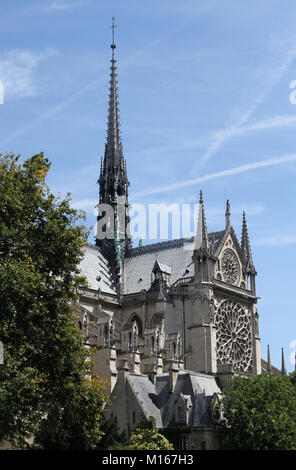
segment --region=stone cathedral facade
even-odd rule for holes
[[[100,231],[95,244],[87,246],[80,267],[88,282],[88,288],[79,288],[80,300],[78,305],[81,315],[79,324],[86,344],[96,346],[95,364],[96,372],[102,377],[109,377],[113,416],[117,416],[120,428],[128,432],[142,421],[154,419],[157,427],[169,431],[173,429],[178,448],[219,448],[223,419],[215,420],[211,415],[211,403],[218,399],[225,380],[237,372],[261,374],[260,343],[255,279],[256,273],[251,251],[245,214],[243,212],[241,236],[239,240],[231,224],[230,204],[227,200],[224,225],[219,232],[208,233],[202,191],[199,196],[199,213],[195,237],[172,240],[133,248],[128,230],[129,216],[127,163],[124,158],[120,134],[115,46],[113,42],[111,65],[107,139],[99,177],[99,202],[102,207],[111,207],[115,217],[106,218],[106,211],[99,211],[98,224]],[[114,237],[106,238],[101,234],[110,230]]]

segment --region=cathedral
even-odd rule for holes
[[[79,288],[80,327],[86,345],[95,346],[95,370],[99,376],[110,378],[111,414],[117,418],[120,430],[130,431],[143,421],[151,421],[171,439],[179,449],[220,449],[223,433],[223,415],[218,419],[211,414],[212,405],[220,396],[222,389],[237,372],[260,374],[272,366],[261,359],[256,288],[256,271],[251,250],[245,212],[242,216],[242,232],[239,240],[231,224],[231,208],[228,200],[225,209],[225,224],[219,232],[207,233],[206,212],[202,191],[199,196],[199,211],[195,236],[133,247],[129,229],[129,215],[127,163],[124,157],[120,133],[115,45],[113,38],[111,64],[107,138],[99,178],[98,230],[95,245],[87,244],[79,270],[87,278],[88,287]]]

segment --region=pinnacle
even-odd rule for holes
[[[200,192],[200,198],[199,203],[202,204],[203,204],[203,193],[201,189]]]
[[[209,245],[207,228],[205,215],[203,203],[203,196],[202,191],[200,191],[199,210],[198,221],[197,228],[196,243],[195,249],[198,249],[202,247],[208,249]]]
[[[253,267],[253,263],[251,250],[248,233],[245,211],[243,211],[243,219],[242,228],[241,247],[242,251],[245,258],[245,261],[250,263]]]

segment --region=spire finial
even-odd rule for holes
[[[226,222],[226,229],[230,224],[230,214],[231,216],[230,209],[230,203],[229,199],[227,199],[226,204],[226,210],[225,214]]]
[[[202,204],[203,204],[203,193],[201,189],[200,192],[200,198],[199,203]]]
[[[112,30],[112,41],[111,48],[113,49],[117,48],[116,47],[114,39],[114,31],[117,26],[114,22],[115,22],[115,18],[113,15],[112,20],[112,26],[110,27]]]

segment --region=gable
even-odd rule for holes
[[[217,261],[215,266],[214,275],[216,279],[220,280],[233,285],[244,287],[246,286],[246,282],[244,270],[244,263],[241,248],[234,231],[232,227],[229,227],[225,232],[225,233],[216,252]]]

